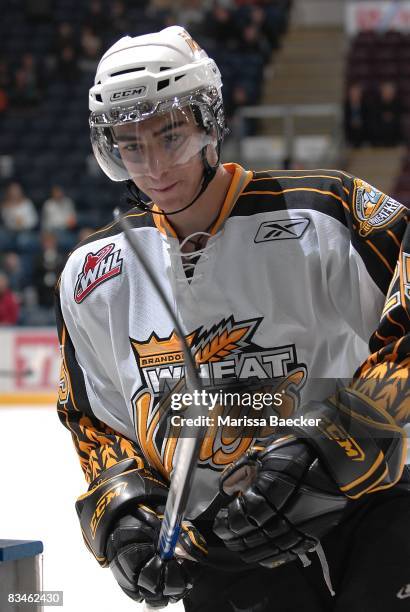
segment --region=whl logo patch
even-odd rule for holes
[[[123,260],[120,257],[120,249],[113,251],[116,244],[112,243],[102,248],[96,253],[87,253],[82,269],[77,279],[74,294],[75,302],[79,304],[98,286],[105,281],[118,275],[121,273]]]
[[[308,218],[297,217],[297,218],[285,219],[265,222],[261,224],[255,237],[254,242],[257,243],[276,240],[297,239],[301,238],[310,222]]]

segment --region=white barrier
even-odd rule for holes
[[[36,404],[54,403],[56,397],[59,375],[60,360],[57,334],[54,328],[2,328],[0,332],[0,404],[13,404],[17,403]]]
[[[380,31],[395,30],[405,32],[410,32],[410,1],[406,0],[396,1],[367,0],[363,1],[348,2],[346,6],[346,30],[348,34],[352,36],[361,31]]]
[[[22,604],[27,612],[43,612],[42,597],[42,560],[43,544],[39,541],[0,540],[0,610],[11,612],[20,612]]]

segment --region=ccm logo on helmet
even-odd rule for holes
[[[110,101],[121,100],[130,97],[138,96],[142,96],[146,91],[146,86],[142,86],[137,88],[118,91],[112,93],[110,97]]]

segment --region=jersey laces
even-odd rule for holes
[[[176,275],[177,282],[185,284],[187,280],[191,280],[197,263],[201,256],[205,262],[210,257],[209,253],[215,244],[206,242],[203,247],[199,246],[202,241],[211,237],[211,233],[204,231],[198,231],[189,235],[182,240],[175,252],[171,252],[169,256],[176,258],[176,257],[181,258],[184,274],[183,278]],[[189,243],[196,245],[195,250],[190,252],[184,252],[183,248]],[[196,279],[203,278],[203,274],[197,274]],[[201,239],[197,239],[200,235]],[[192,239],[196,236],[196,240]]]

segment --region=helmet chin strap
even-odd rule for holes
[[[154,211],[152,208],[152,204],[147,204],[142,200],[141,191],[134,182],[130,179],[126,181],[126,185],[129,195],[127,198],[127,204],[131,205],[144,212],[150,212],[154,214],[165,216],[170,216],[186,210],[194,204],[205,191],[215,176],[219,163],[219,149],[218,152],[218,164],[215,166],[211,166],[206,158],[206,149],[205,147],[201,149],[201,158],[204,168],[202,178],[201,186],[199,191],[192,201],[185,206],[175,211],[167,213],[160,211]]]

